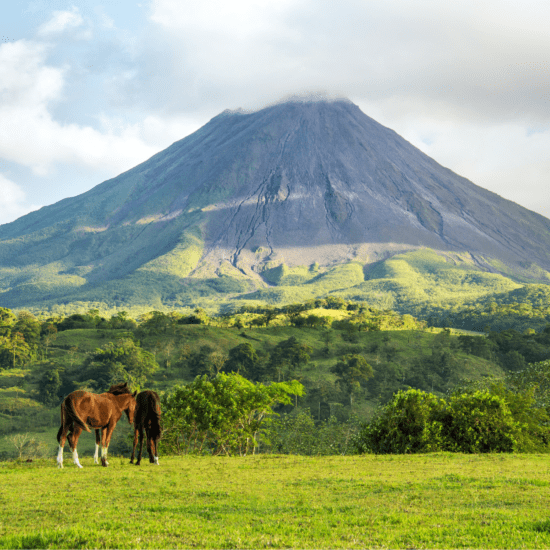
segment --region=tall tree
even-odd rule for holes
[[[229,356],[223,366],[222,371],[227,373],[234,372],[253,380],[259,380],[263,373],[262,362],[256,351],[251,344],[247,342],[239,345],[229,350]]]
[[[354,354],[349,354],[342,357],[338,363],[329,370],[337,375],[337,383],[344,392],[348,393],[351,408],[353,405],[353,394],[357,392],[360,388],[361,382],[365,382],[370,378],[374,376],[373,368],[362,355]]]
[[[285,376],[289,378],[295,375],[295,373],[309,362],[312,351],[311,347],[305,344],[300,343],[294,336],[279,343],[271,353],[268,369],[277,373],[277,377],[280,382]]]

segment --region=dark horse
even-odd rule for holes
[[[138,394],[136,398],[136,407],[134,421],[134,436],[133,449],[130,462],[133,463],[139,432],[139,451],[136,465],[140,465],[142,456],[143,438],[143,433],[145,429],[147,450],[149,455],[149,461],[158,465],[158,455],[157,446],[162,432],[160,424],[161,411],[160,404],[160,399],[157,393],[153,391],[147,390]]]
[[[123,412],[127,415],[129,422],[133,423],[136,404],[135,398],[137,391],[132,394],[126,383],[121,383],[111,386],[107,393],[95,394],[80,390],[74,391],[66,397],[61,405],[61,426],[58,432],[57,437],[59,448],[57,459],[58,467],[63,468],[63,450],[66,438],[73,454],[73,461],[78,467],[82,467],[78,459],[77,448],[78,439],[84,429],[91,433],[91,428],[96,430],[96,457],[99,444],[99,429],[101,429],[101,443],[102,447],[101,460],[103,466],[107,466],[107,450],[114,429]]]

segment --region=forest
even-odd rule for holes
[[[199,308],[184,313],[152,311],[133,318],[125,311],[103,316],[98,309],[67,315],[42,315],[0,308],[0,435],[5,436],[0,447],[0,458],[52,449],[59,420],[59,405],[63,397],[77,388],[100,393],[114,383],[124,381],[139,389],[154,389],[162,395],[166,413],[176,409],[174,396],[196,386],[205,392],[228,384],[235,388],[271,387],[281,390],[261,414],[253,408],[250,414],[260,414],[263,424],[253,433],[253,451],[316,453],[351,452],[353,441],[399,397],[414,389],[445,401],[457,392],[488,392],[508,402],[521,391],[508,380],[538,365],[540,373],[550,356],[550,324],[541,329],[471,331],[433,326],[439,324],[333,296],[280,307],[248,305],[214,317]],[[172,430],[165,440],[165,449],[179,452],[220,450],[219,442],[200,446],[199,442]],[[128,451],[127,433],[122,430],[114,442],[119,453]],[[534,390],[542,374],[520,387],[522,392]],[[541,399],[523,405],[542,411],[546,406]],[[422,426],[441,421],[430,417]],[[363,440],[353,448],[367,449]],[[537,449],[546,445],[540,438]]]

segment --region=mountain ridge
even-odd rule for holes
[[[479,187],[437,163],[395,133],[374,121],[348,100],[294,101],[276,104],[254,112],[224,112],[211,119],[205,126],[135,167],[77,197],[67,198],[0,227],[0,300],[11,306],[21,302],[22,288],[37,290],[32,295],[46,300],[61,299],[130,277],[165,274],[175,294],[186,278],[207,279],[229,277],[248,289],[268,287],[271,282],[261,274],[283,263],[290,267],[319,263],[323,268],[353,260],[369,264],[402,252],[426,247],[441,251],[468,252],[475,257],[494,259],[478,262],[488,270],[519,274],[521,261],[537,264],[543,271],[550,270],[550,220]]]

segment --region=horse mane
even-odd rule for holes
[[[130,394],[132,393],[126,382],[122,383],[118,384],[112,385],[106,393],[110,393],[114,395]]]

